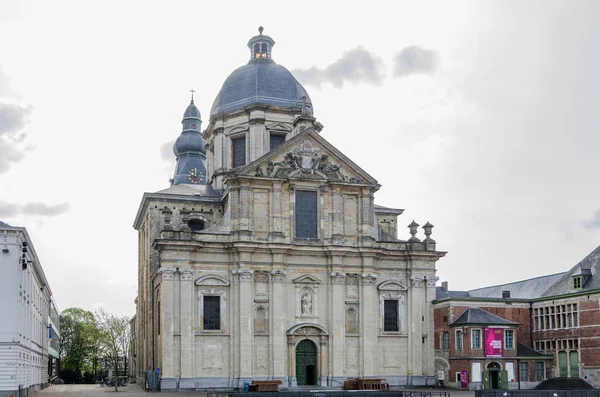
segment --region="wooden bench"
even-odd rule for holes
[[[281,385],[281,380],[253,380],[250,386],[250,391],[263,392],[279,392],[279,385]]]
[[[357,386],[358,390],[389,390],[389,383],[385,382],[386,378],[356,378]]]

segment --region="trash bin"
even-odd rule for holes
[[[243,391],[247,393],[248,391],[249,393],[249,390],[250,382],[243,382]]]

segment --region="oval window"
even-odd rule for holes
[[[192,219],[188,221],[188,225],[192,231],[198,231],[203,230],[205,226],[205,222],[203,220],[199,219]]]

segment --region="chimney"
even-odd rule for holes
[[[510,291],[502,291],[502,298],[505,299],[509,299],[511,296]]]
[[[445,292],[448,292],[448,283],[449,282],[445,281],[443,282],[442,283],[442,287]]]

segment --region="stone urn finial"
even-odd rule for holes
[[[426,238],[425,237],[424,242],[436,243],[435,242],[435,240],[434,240],[430,237],[432,233],[432,228],[435,226],[428,221],[423,227]]]
[[[420,238],[419,240],[416,236],[417,232],[417,229],[419,226],[420,225],[413,220],[408,226],[408,227],[410,231],[411,237],[409,240],[411,242],[420,242]]]

